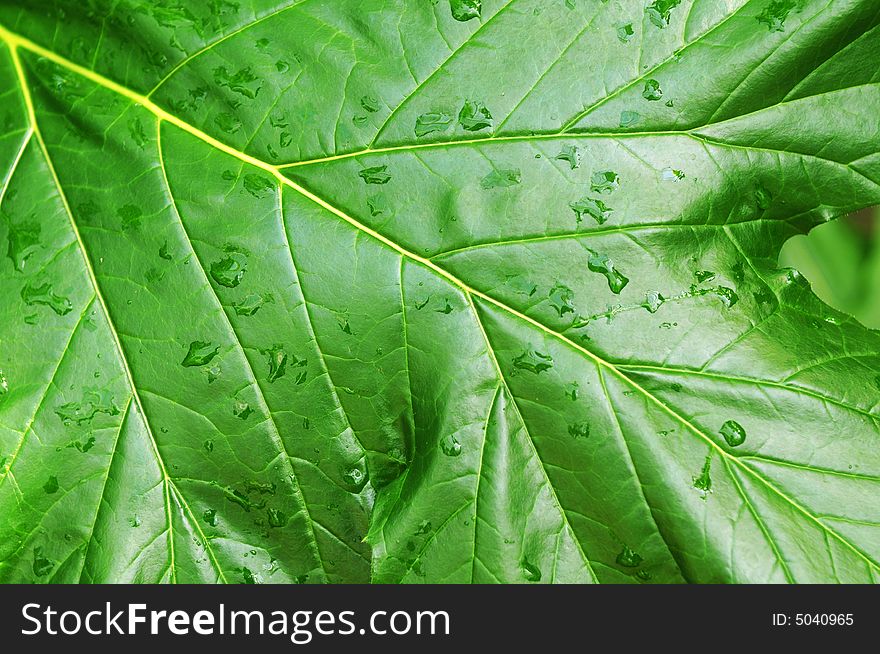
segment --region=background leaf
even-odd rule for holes
[[[880,335],[816,299],[802,276],[776,265],[782,243],[816,224],[880,202],[880,86],[876,80],[880,14],[869,0],[619,2],[519,0],[450,1],[124,2],[0,2],[0,55],[3,266],[0,429],[0,580],[52,582],[872,582],[878,579],[880,506]]]

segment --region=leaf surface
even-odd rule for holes
[[[880,579],[880,335],[817,300],[801,276],[775,266],[783,242],[823,221],[880,201],[880,12],[870,0],[638,0],[333,1],[91,2],[0,2],[0,90],[3,94],[0,303],[0,580],[11,582],[873,582]]]

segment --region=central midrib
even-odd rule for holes
[[[410,251],[384,235],[374,230],[288,178],[282,172],[283,166],[275,166],[231,147],[165,110],[146,97],[87,68],[73,62],[1,26],[0,37],[12,51],[21,48],[43,57],[64,68],[87,79],[97,85],[120,95],[149,111],[160,121],[168,122],[218,150],[270,174],[283,184],[364,233],[372,237],[403,256],[427,268],[473,297],[477,297],[554,338],[606,369],[660,408],[702,440],[726,461],[734,464],[827,533],[839,541],[874,568],[880,570],[880,565],[858,547],[825,524],[808,510],[771,483],[751,467],[726,451],[713,439],[686,418],[644,388],[613,364],[533,318],[476,289],[435,263]],[[619,137],[618,133],[587,136]],[[541,135],[545,138],[559,138],[562,134]],[[508,137],[512,139],[536,138],[532,137]],[[676,133],[691,136],[686,131]],[[566,139],[574,134],[565,134]]]

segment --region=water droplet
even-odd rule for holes
[[[358,174],[366,184],[381,185],[385,184],[391,179],[391,175],[387,171],[387,165],[381,165],[362,169]]]
[[[214,450],[214,442],[212,439],[208,439],[203,442],[203,447],[207,453],[212,453]]]
[[[344,481],[356,492],[360,492],[366,484],[367,478],[365,471],[358,467],[356,467],[344,472],[343,477]]]
[[[95,446],[95,436],[89,436],[84,443],[78,440],[69,442],[67,445],[68,448],[72,448],[81,453],[84,454]]]
[[[390,214],[390,209],[386,197],[383,193],[378,193],[367,197],[367,205],[371,216],[375,216],[383,214]]]
[[[453,434],[448,434],[441,439],[440,444],[440,449],[446,456],[455,457],[459,456],[462,451],[462,447],[460,443]]]
[[[618,174],[613,171],[607,170],[605,171],[599,171],[593,174],[591,178],[591,191],[601,193],[611,193],[618,188],[620,179]]]
[[[58,406],[53,410],[65,426],[75,425],[79,426],[89,423],[99,414],[103,414],[116,417],[121,412],[115,404],[113,398],[107,390],[87,390],[80,402],[71,402]]]
[[[73,305],[67,297],[59,296],[53,292],[51,284],[47,283],[37,286],[28,283],[22,289],[20,294],[22,299],[28,306],[41,305],[50,307],[55,314],[63,316],[72,311]]]
[[[49,476],[47,480],[44,484],[42,488],[46,494],[53,494],[59,490],[59,484],[56,476]]]
[[[621,566],[631,568],[637,567],[642,563],[643,559],[639,554],[626,545],[624,545],[623,548],[616,558],[616,562]]]
[[[243,583],[247,585],[253,585],[258,583],[257,577],[246,567],[242,567],[239,571],[242,575]]]
[[[634,35],[634,31],[632,23],[627,23],[619,26],[616,29],[617,38],[623,43],[627,43],[631,40]]]
[[[594,272],[602,274],[606,277],[610,290],[615,294],[620,294],[629,282],[629,279],[619,272],[616,268],[612,260],[606,255],[592,253],[588,262],[588,269]]]
[[[443,132],[449,129],[453,120],[451,116],[443,112],[429,112],[420,115],[417,117],[414,130],[417,137],[422,137],[435,132]]]
[[[699,283],[709,282],[715,279],[715,272],[705,270],[695,271],[694,275]]]
[[[523,576],[530,582],[538,582],[542,579],[542,574],[540,569],[526,558],[523,558],[520,563]]]
[[[454,309],[447,298],[444,298],[444,305],[441,309],[436,309],[435,312],[442,313],[446,315],[450,314]]]
[[[480,185],[482,189],[486,190],[494,188],[502,188],[514,186],[520,184],[521,180],[521,171],[518,169],[495,169],[481,180]]]
[[[744,428],[738,423],[732,420],[727,420],[722,426],[720,432],[729,446],[734,447],[741,445],[746,439],[746,433]]]
[[[283,74],[290,70],[290,66],[288,62],[284,60],[279,60],[275,62],[275,67],[278,72]]]
[[[571,381],[565,388],[564,394],[571,400],[575,402],[578,398],[579,394],[579,385],[577,381]]]
[[[33,563],[32,567],[34,574],[38,577],[42,577],[48,575],[55,566],[55,562],[43,556],[43,548],[38,546],[33,550]]]
[[[654,79],[647,79],[642,94],[645,99],[651,101],[659,101],[663,96],[663,92],[658,81]]]
[[[685,174],[680,170],[675,169],[668,167],[661,171],[661,181],[680,181],[685,178]]]
[[[256,198],[262,198],[270,194],[274,193],[275,185],[270,179],[262,175],[253,173],[244,175],[243,182],[244,189],[251,195]]]
[[[127,122],[130,136],[137,146],[142,149],[146,143],[147,139],[143,124],[140,118],[136,117]]]
[[[288,356],[281,345],[274,345],[273,347],[260,351],[268,357],[268,364],[269,368],[268,381],[273,382],[282,377],[286,374],[286,368],[288,361]]]
[[[363,109],[368,112],[373,113],[377,112],[379,109],[379,100],[373,96],[367,95],[363,95],[360,100],[360,104]]]
[[[217,521],[216,519],[217,515],[217,511],[214,509],[206,509],[202,515],[204,522],[213,527],[217,525]]]
[[[336,319],[341,331],[351,336],[352,332],[349,321],[347,317],[343,315],[337,315]]]
[[[718,297],[726,308],[730,308],[737,303],[739,299],[738,296],[734,290],[728,287],[719,286],[711,290]]]
[[[9,389],[8,381],[3,371],[0,369],[0,400],[8,393]]]
[[[173,256],[169,253],[167,239],[160,248],[158,253],[160,258],[169,261],[173,261]]]
[[[762,211],[765,211],[769,209],[772,203],[772,194],[765,188],[761,186],[757,186],[754,195],[757,208]]]
[[[561,318],[566,313],[574,313],[574,308],[572,304],[574,296],[573,292],[567,286],[557,283],[551,289],[548,295],[551,304],[558,313]]]
[[[646,299],[643,305],[645,309],[651,313],[655,313],[658,311],[665,301],[663,295],[655,291],[651,291],[646,294]]]
[[[283,527],[287,521],[285,514],[281,511],[276,509],[267,507],[267,520],[270,527],[275,528]]]
[[[214,122],[218,129],[228,134],[234,134],[240,130],[242,126],[241,120],[235,115],[231,113],[225,112],[219,114],[215,117]]]
[[[509,286],[514,292],[530,297],[534,295],[537,290],[537,285],[536,285],[521,275],[516,275],[512,276],[507,276],[504,283]]]
[[[771,0],[768,6],[756,18],[758,22],[767,25],[769,32],[780,32],[784,31],[784,23],[790,12],[798,6],[796,0]]]
[[[600,225],[606,223],[613,211],[612,209],[599,199],[591,198],[586,196],[581,199],[569,204],[570,208],[575,212],[578,224],[581,222],[585,214],[590,216]]]
[[[660,29],[664,28],[670,23],[672,10],[680,5],[682,0],[654,0],[654,2],[646,8],[646,12],[651,22]]]
[[[481,14],[482,0],[450,0],[450,6],[452,15],[455,20],[463,22],[470,20],[474,18],[479,18]]]
[[[578,148],[572,144],[564,147],[555,157],[554,159],[566,161],[570,164],[570,169],[575,169],[579,167],[580,157],[581,156]]]
[[[219,87],[227,88],[233,92],[252,100],[256,98],[262,87],[262,82],[256,75],[251,66],[246,66],[232,74],[224,65],[213,69],[214,82]]]
[[[188,351],[181,363],[182,366],[189,367],[201,366],[209,363],[219,353],[220,347],[216,346],[209,342],[197,341],[193,341],[189,346]]]
[[[551,356],[529,348],[517,356],[513,360],[513,364],[515,368],[525,370],[537,374],[551,369],[553,364],[553,360]]]
[[[703,492],[704,499],[711,490],[712,485],[710,473],[711,471],[711,451],[706,457],[700,475],[693,478],[693,487]]]
[[[487,107],[481,102],[468,100],[464,104],[459,113],[459,124],[467,131],[478,131],[483,129],[492,127],[492,116]]]
[[[216,283],[228,288],[234,288],[239,285],[247,269],[248,259],[246,255],[240,252],[228,250],[225,257],[212,263],[210,269],[210,275]]]
[[[15,224],[10,221],[8,229],[8,244],[7,255],[13,263],[15,269],[19,272],[23,272],[28,259],[32,256],[39,245],[39,241],[41,232],[41,227],[39,223],[31,222],[26,222]]]
[[[131,517],[128,520],[130,527],[135,528],[139,527],[141,525],[141,521],[139,517],[140,516],[135,515]]]
[[[579,422],[579,423],[568,424],[568,432],[570,436],[576,439],[587,439],[590,435],[590,424],[586,422]]]
[[[419,525],[415,535],[425,535],[431,532],[432,524],[429,520],[423,520]]]
[[[366,115],[359,115],[361,114],[352,116],[352,121],[355,125],[359,126],[363,126],[367,124],[369,119]]]
[[[237,401],[234,405],[233,410],[233,414],[240,419],[245,420],[253,413],[253,410],[249,404],[241,401]]]
[[[266,304],[274,302],[274,297],[270,294],[265,294],[261,295],[255,294],[249,294],[239,302],[233,304],[232,306],[237,316],[253,316],[261,308]]]
[[[619,123],[620,127],[630,127],[636,124],[641,120],[641,116],[638,112],[630,111],[622,111],[620,115]]]

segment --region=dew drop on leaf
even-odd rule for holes
[[[12,262],[15,269],[19,272],[23,272],[28,259],[32,256],[39,245],[40,241],[41,227],[39,223],[31,222],[24,222],[20,223],[10,223],[8,229],[8,240],[7,255]]]
[[[270,294],[266,294],[260,295],[251,293],[244,297],[241,301],[232,304],[232,306],[237,316],[253,316],[261,308],[266,304],[274,302],[274,297]]]
[[[568,424],[568,434],[575,439],[585,439],[589,437],[591,429],[590,424],[586,422],[579,422],[579,423]]]
[[[268,380],[271,384],[282,377],[286,374],[286,369],[288,361],[288,355],[281,345],[274,345],[273,347],[260,351],[268,357],[268,369],[269,367]]]
[[[71,301],[66,297],[60,296],[54,293],[51,284],[45,283],[38,286],[28,283],[22,289],[20,293],[22,299],[26,305],[31,306],[40,305],[49,307],[56,315],[63,316],[69,313],[73,307]]]
[[[363,95],[360,100],[360,104],[363,109],[368,112],[373,113],[377,112],[379,109],[379,100],[373,96],[367,95]]]
[[[648,79],[645,84],[642,94],[645,99],[651,101],[659,101],[663,96],[663,92],[658,81],[654,79]]]
[[[482,0],[449,0],[452,16],[456,21],[464,22],[481,16]]]
[[[210,267],[210,275],[215,282],[220,285],[229,288],[234,288],[239,285],[247,269],[248,260],[246,255],[240,252],[231,251],[227,255],[221,259],[212,263]]]
[[[574,308],[572,304],[574,294],[572,290],[563,284],[557,283],[551,289],[548,295],[549,301],[551,305],[557,312],[561,318],[567,313],[574,313]]]
[[[43,555],[43,548],[38,546],[33,550],[33,562],[32,566],[33,572],[37,577],[43,577],[49,574],[55,566],[55,562],[49,559]]]
[[[711,451],[706,457],[700,474],[701,475],[693,477],[693,487],[703,492],[704,499],[709,492],[711,492],[712,485],[711,476]]]
[[[685,174],[680,170],[674,169],[670,167],[666,167],[661,172],[661,181],[679,181],[685,179]]]
[[[746,439],[746,431],[740,424],[732,420],[728,420],[721,427],[720,432],[729,446],[734,447],[741,445]]]
[[[518,169],[496,169],[481,179],[480,187],[485,190],[496,188],[504,188],[519,185],[521,181],[521,171]]]
[[[654,2],[646,8],[646,12],[651,22],[656,26],[660,28],[664,28],[670,23],[672,10],[680,5],[682,0],[654,0]]]
[[[189,367],[201,366],[209,363],[219,353],[220,347],[216,346],[209,342],[199,341],[193,341],[189,346],[188,351],[181,363],[182,366]]]
[[[478,131],[492,126],[492,116],[488,109],[482,102],[472,101],[468,100],[464,104],[459,113],[459,123],[464,130],[469,131]]]
[[[542,574],[540,569],[526,558],[523,558],[520,563],[523,576],[528,582],[538,582],[542,579]]]
[[[59,484],[56,476],[49,476],[47,480],[43,485],[43,489],[46,494],[53,494],[59,490]]]
[[[621,112],[619,122],[620,127],[630,127],[638,123],[641,119],[641,115],[637,112],[627,110]]]
[[[529,349],[516,356],[513,360],[513,364],[516,369],[525,370],[532,373],[537,374],[551,369],[553,365],[553,360],[551,356],[533,349]]]
[[[798,6],[796,0],[771,0],[765,9],[756,18],[758,22],[767,26],[770,32],[780,32],[784,31],[784,23],[790,12]]]
[[[642,306],[651,313],[655,313],[658,311],[665,301],[664,295],[656,291],[651,291],[646,294],[646,298],[645,302]]]
[[[574,170],[579,167],[580,159],[581,156],[578,147],[573,145],[569,145],[564,147],[555,157],[555,159],[565,161],[569,163],[570,169]]]
[[[253,413],[253,410],[249,404],[241,401],[237,401],[234,405],[233,410],[233,414],[240,419],[245,420]]]
[[[447,456],[452,457],[456,457],[460,455],[462,451],[462,447],[460,443],[453,434],[448,434],[441,439],[440,446],[441,451]]]
[[[432,133],[446,131],[452,124],[453,120],[451,116],[443,112],[428,112],[417,117],[414,132],[417,137],[422,137]]]
[[[605,276],[610,290],[616,294],[620,294],[630,280],[617,270],[614,263],[607,255],[594,253],[589,257],[588,266],[589,270]]]
[[[387,171],[387,165],[378,166],[365,168],[358,172],[358,174],[366,184],[381,185],[388,183],[392,177]]]
[[[591,176],[591,191],[599,193],[611,193],[619,187],[620,178],[616,172],[609,170],[604,171],[598,171]]]
[[[632,23],[627,23],[619,26],[616,29],[617,38],[623,43],[627,43],[631,40],[634,35],[634,31]]]
[[[581,199],[569,204],[570,208],[575,212],[577,222],[580,223],[585,215],[592,217],[598,224],[605,224],[614,210],[609,207],[601,200],[586,196]]]
[[[638,553],[626,545],[624,545],[621,551],[616,558],[616,562],[623,567],[633,568],[638,566],[642,563],[643,559]]]
[[[217,511],[214,509],[206,509],[203,513],[202,517],[205,523],[211,526],[217,526]]]

